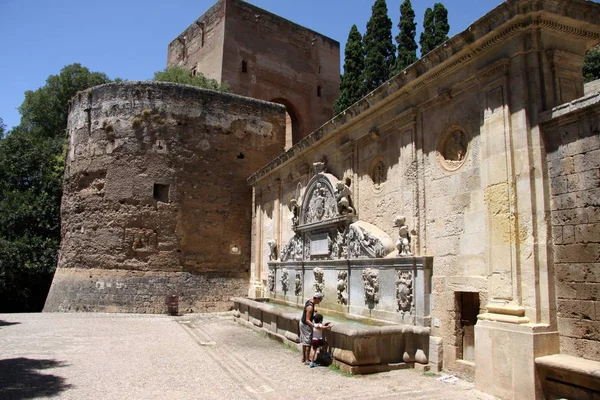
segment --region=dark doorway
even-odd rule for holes
[[[460,335],[457,339],[460,350],[456,357],[465,361],[474,362],[475,360],[475,347],[474,328],[477,322],[477,316],[479,313],[480,304],[478,292],[456,292],[456,298],[458,307],[460,322]]]

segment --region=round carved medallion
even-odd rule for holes
[[[450,171],[453,171],[459,168],[463,165],[467,155],[469,140],[467,133],[459,126],[453,125],[442,135],[437,147],[438,157],[443,168]]]

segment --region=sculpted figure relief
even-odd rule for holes
[[[302,276],[301,271],[297,270],[295,276],[295,285],[294,292],[297,297],[301,296],[302,294],[303,287],[302,286]]]
[[[268,278],[268,286],[269,292],[273,293],[275,290],[275,273],[274,269],[269,269]]]
[[[304,238],[304,260],[310,260],[311,256],[310,243],[310,238],[307,234]]]
[[[333,238],[331,239],[330,256],[331,259],[347,259],[347,229],[344,227],[340,227],[334,234]]]
[[[364,290],[365,303],[371,306],[378,304],[379,300],[379,271],[371,268],[367,268],[362,271],[363,284]]]
[[[336,183],[335,194],[337,202],[338,212],[340,215],[351,214],[355,211],[352,206],[351,195],[351,191],[349,187],[350,181],[351,180],[347,179],[346,183],[340,181]]]
[[[314,278],[315,282],[314,285],[316,293],[317,292],[323,293],[324,289],[325,289],[324,278],[323,269],[317,267],[313,269]]]
[[[338,303],[343,305],[347,305],[348,295],[347,291],[348,281],[348,275],[347,271],[339,271],[338,276],[337,293]]]
[[[411,239],[410,234],[408,228],[405,224],[406,218],[403,216],[397,216],[394,220],[394,226],[399,228],[399,238],[396,243],[396,247],[398,250],[398,256],[408,256],[412,255],[411,248]]]
[[[292,225],[294,229],[298,226],[299,222],[299,211],[300,207],[298,203],[298,200],[294,198],[293,197],[290,201],[289,207],[292,213]]]
[[[413,283],[412,272],[408,271],[398,271],[398,277],[396,281],[396,294],[398,305],[398,311],[404,313],[410,313],[414,310],[413,297]]]
[[[267,243],[269,247],[269,260],[272,261],[273,261],[277,260],[277,243],[275,239],[271,239],[267,241]]]
[[[288,274],[289,274],[287,269],[285,268],[281,270],[282,274],[281,279],[282,289],[284,293],[287,293],[289,287]]]

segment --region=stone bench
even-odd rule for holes
[[[580,358],[563,354],[557,354],[548,356],[535,358],[535,363],[538,370],[543,391],[546,399],[566,398],[571,400],[578,399],[582,399],[591,400],[600,398],[600,362]]]

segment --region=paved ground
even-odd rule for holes
[[[346,376],[324,367],[310,368],[301,364],[300,354],[234,322],[230,314],[207,314],[178,317],[123,314],[0,314],[0,399],[60,398],[65,399],[352,399],[379,398],[402,399],[493,399],[475,390],[471,384],[462,380],[451,384],[442,382],[413,370],[403,370],[365,376]]]

